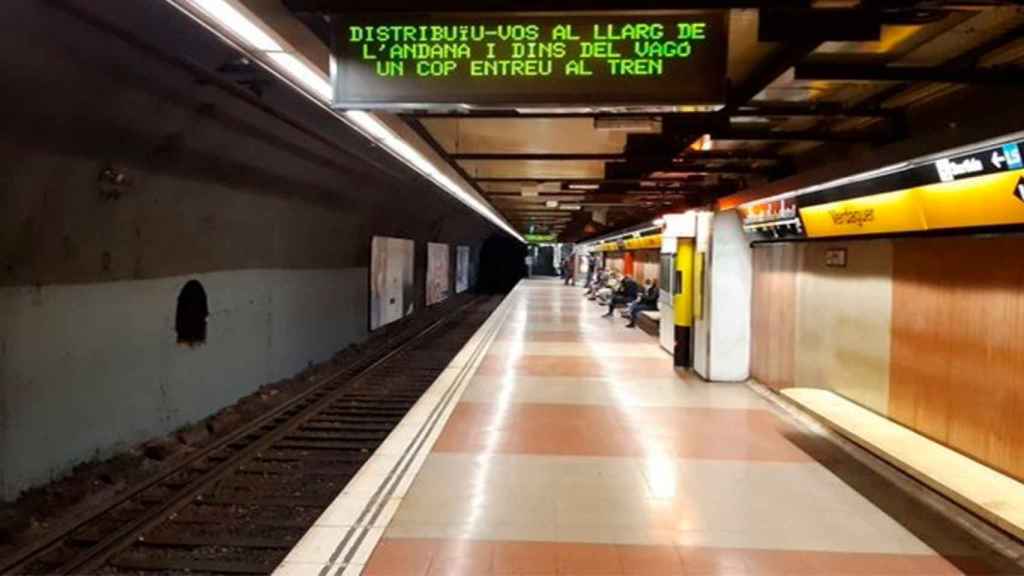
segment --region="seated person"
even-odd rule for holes
[[[599,287],[603,286],[607,279],[606,273],[604,269],[597,269],[592,271],[589,277],[584,296],[590,299],[594,298]]]
[[[588,290],[591,288],[596,277],[597,267],[597,263],[595,258],[591,256],[587,256],[585,259],[587,266],[587,270],[584,287]]]
[[[646,310],[657,310],[659,295],[657,284],[650,279],[646,279],[644,289],[638,298],[630,305],[628,310],[630,321],[625,327],[634,328],[638,317],[641,311]]]
[[[625,275],[621,283],[610,300],[608,312],[604,317],[612,317],[615,307],[619,305],[629,305],[637,299],[639,291],[639,286],[629,275]]]
[[[601,306],[606,305],[612,299],[619,289],[621,282],[616,271],[610,272],[606,281],[598,289],[596,293],[596,300]]]

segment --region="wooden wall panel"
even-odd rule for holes
[[[895,243],[890,390],[890,417],[983,462],[1024,480],[1024,238],[1007,236],[988,238],[951,238],[900,240]]]
[[[659,257],[661,253],[657,250],[639,250],[634,253],[634,277],[642,286],[646,278],[658,283],[660,271],[660,262]]]
[[[792,386],[794,381],[794,353],[796,314],[796,279],[800,246],[794,244],[758,245],[753,252],[753,267],[751,373],[753,377],[763,384],[777,389]]]
[[[607,269],[616,271],[622,275],[624,272],[625,265],[623,252],[611,252],[606,254],[605,262],[605,266]]]

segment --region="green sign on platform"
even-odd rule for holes
[[[664,104],[718,104],[724,100],[727,22],[723,12],[682,12],[674,14],[520,16],[515,14],[471,14],[412,17],[396,16],[340,16],[335,25],[335,105],[339,107],[432,107],[455,104],[479,105]]]
[[[556,241],[555,235],[551,234],[527,234],[524,236],[528,243],[534,244],[545,243],[552,243]]]

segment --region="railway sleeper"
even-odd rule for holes
[[[275,538],[244,537],[235,535],[205,534],[201,536],[196,536],[189,534],[171,535],[167,534],[141,536],[136,545],[143,546],[178,548],[194,548],[208,546],[265,549],[290,549],[302,536],[291,539]],[[97,544],[101,538],[90,538],[76,537],[71,540],[75,545],[90,546]]]
[[[110,564],[118,569],[161,573],[172,572],[190,572],[222,574],[269,574],[277,564],[263,563],[189,559],[139,558],[128,558],[116,558]]]

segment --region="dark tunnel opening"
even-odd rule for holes
[[[478,291],[482,293],[506,293],[512,290],[518,281],[526,276],[526,268],[525,259],[527,255],[527,247],[516,240],[506,236],[492,236],[484,242],[481,250],[480,263],[480,273],[478,285]]]
[[[178,343],[193,346],[205,343],[207,336],[207,318],[209,313],[206,293],[201,283],[196,280],[190,280],[184,286],[178,296],[175,323]]]

